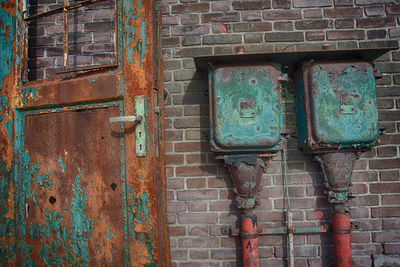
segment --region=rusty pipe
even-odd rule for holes
[[[335,267],[351,267],[352,265],[351,239],[351,234],[350,213],[344,209],[336,209],[336,207],[332,215],[332,229],[333,235],[334,249]]]
[[[259,267],[258,248],[258,242],[257,221],[257,217],[254,210],[247,212],[243,213],[241,217],[241,237],[242,241],[243,261],[243,267]]]

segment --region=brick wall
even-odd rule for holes
[[[397,46],[400,35],[400,2],[395,0],[262,0],[256,1],[162,0],[163,26],[164,86],[170,93],[166,101],[166,120],[168,195],[168,219],[171,238],[172,266],[186,267],[207,266],[240,266],[240,242],[236,239],[222,235],[220,229],[227,225],[238,226],[239,211],[236,209],[231,179],[221,161],[215,160],[208,141],[209,126],[207,73],[195,69],[193,56],[227,54],[233,54],[236,46],[243,45],[247,53],[259,52],[321,49],[323,44],[330,44],[336,49]],[[350,202],[352,220],[360,221],[360,229],[352,233],[353,260],[355,266],[400,266],[400,159],[399,155],[400,131],[400,51],[393,51],[376,60],[376,69],[383,73],[383,78],[377,81],[377,88],[380,124],[387,128],[387,135],[380,138],[380,145],[369,152],[364,153],[356,165],[352,180],[352,191],[355,198]],[[322,222],[329,222],[331,206],[327,203],[319,168],[310,155],[306,155],[297,149],[296,139],[291,137],[287,145],[288,151],[289,192],[294,213],[295,226],[317,225]],[[260,226],[281,226],[285,218],[280,156],[274,158],[263,178],[262,189],[259,195],[261,205],[257,209]],[[296,266],[328,266],[333,264],[331,234],[316,235],[301,235],[295,237]],[[261,266],[283,266],[285,261],[285,236],[267,236],[259,239]],[[284,93],[287,127],[295,132],[293,87],[289,86]]]

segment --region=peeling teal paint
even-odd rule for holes
[[[73,248],[76,255],[80,255],[80,259],[77,263],[82,266],[87,266],[88,256],[88,242],[90,233],[93,229],[93,221],[88,218],[85,212],[85,204],[87,199],[86,193],[81,186],[81,182],[80,180],[83,175],[82,171],[78,169],[79,173],[76,177],[73,187],[74,196],[71,201],[71,244]]]
[[[135,223],[147,224],[151,224],[150,212],[148,208],[150,201],[146,192],[142,192],[136,199],[132,187],[128,185],[127,188],[128,192],[128,221],[130,226],[129,231],[129,237],[134,239],[144,244],[147,248],[150,262],[147,266],[155,266],[155,262],[153,253],[153,249],[156,248],[151,239],[150,233],[139,232],[135,231]]]
[[[15,193],[11,191],[15,184],[14,178],[15,176],[15,164],[11,163],[11,168],[7,169],[7,163],[8,159],[0,158],[0,266],[6,266],[11,261],[15,260],[16,256],[17,246],[16,241],[10,242],[15,236],[15,227],[16,225],[15,218],[9,214],[15,208],[10,206],[8,201],[11,193],[12,200]],[[15,39],[15,19],[10,13],[5,11],[5,9],[0,8],[0,77],[0,122],[2,122],[4,113],[10,114],[10,108],[3,82],[5,81],[6,76],[11,75],[15,61],[15,54],[13,50],[13,43]],[[4,124],[4,126],[8,135],[8,140],[12,141],[12,121],[10,120]],[[6,3],[6,0],[0,0],[1,4]]]
[[[29,88],[24,88],[21,92],[22,98],[21,102],[23,103],[21,104],[26,104],[29,99],[36,100],[38,98],[37,89],[38,88],[32,87],[27,87]]]
[[[9,121],[4,123],[5,126],[7,131],[8,137],[8,139],[11,143],[12,139],[12,119],[9,119]]]
[[[213,66],[209,71],[211,74],[210,101],[212,108],[211,113],[211,144],[216,151],[274,151],[278,150],[282,141],[281,136],[281,130],[283,127],[283,115],[281,99],[281,91],[278,79],[280,72],[280,65],[257,65],[237,66],[233,67],[229,66]]]
[[[115,236],[115,233],[111,233],[108,225],[107,227],[107,233],[106,240],[111,241],[111,238]]]
[[[63,157],[59,157],[59,162],[62,169],[62,172],[65,173],[65,164],[62,158]]]
[[[66,250],[64,248],[69,246],[68,232],[65,226],[63,228],[62,225],[63,218],[60,212],[54,211],[50,211],[47,207],[45,214],[45,221],[43,225],[38,223],[30,223],[30,233],[31,238],[39,238],[43,244],[43,246],[40,250],[40,256],[43,261],[47,265],[58,266],[62,266],[68,263],[72,263],[73,259],[72,255],[68,250],[65,256],[62,252]],[[52,237],[50,241],[47,238]]]
[[[141,19],[140,29],[141,31],[140,41],[138,44],[139,59],[140,59],[139,63],[139,67],[141,68],[143,60],[144,60],[146,51],[148,47],[146,43],[146,23],[144,19],[142,17]]]
[[[10,210],[14,208],[9,206],[8,200],[13,180],[14,174],[14,163],[12,166],[11,170],[8,170],[4,161],[0,159],[0,172],[1,176],[0,183],[0,235],[1,238],[10,238],[14,236],[13,231],[15,226],[15,222],[14,218],[7,216]],[[7,245],[0,241],[0,265],[4,265],[10,260],[15,258],[16,244]]]
[[[134,57],[134,53],[137,52],[139,53],[139,68],[141,68],[148,46],[146,42],[146,23],[144,19],[142,14],[138,14],[138,10],[134,6],[134,1],[124,1],[124,5],[126,6],[126,11],[125,13],[126,17],[124,22],[125,26],[124,46],[126,49],[127,59],[130,64],[135,64]],[[135,27],[134,22],[140,18],[140,35],[139,40],[135,40],[135,36],[137,32],[137,28]],[[138,6],[137,4],[138,9],[142,9],[142,2],[138,0]]]
[[[350,63],[346,62],[320,63],[317,62],[310,65],[303,66],[303,71],[297,75],[297,97],[296,102],[297,114],[297,120],[299,135],[299,144],[303,149],[308,142],[310,146],[320,146],[328,149],[332,147],[341,149],[350,147],[355,148],[368,147],[377,143],[378,131],[378,117],[375,79],[372,66],[367,63],[358,62]],[[307,119],[312,127],[307,130],[313,133],[309,137],[307,132],[306,113],[307,108],[311,117]],[[307,94],[310,96],[309,107],[303,107],[303,100]],[[304,72],[307,76],[302,78]],[[305,87],[308,81],[308,88]]]

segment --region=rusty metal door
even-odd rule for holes
[[[100,266],[167,266],[169,262],[169,244],[165,216],[166,211],[162,124],[163,96],[161,73],[159,41],[159,4],[157,0],[115,0],[115,42],[116,60],[112,64],[74,70],[60,71],[54,78],[31,81],[24,79],[28,57],[27,36],[26,2],[2,1],[1,8],[8,7],[7,14],[0,19],[9,18],[16,26],[7,47],[2,46],[2,51],[12,51],[12,71],[15,79],[3,79],[2,88],[7,94],[10,123],[9,137],[14,151],[10,171],[4,170],[11,178],[6,197],[13,222],[8,241],[1,236],[7,254],[2,263],[33,266],[57,265]],[[123,122],[117,117],[134,115],[139,112],[143,119],[139,122]],[[64,1],[62,12],[66,13],[74,2],[83,3],[103,1]],[[115,123],[110,123],[110,118],[114,118]],[[64,40],[64,48],[69,42]]]

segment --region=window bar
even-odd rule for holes
[[[63,12],[64,9],[68,10],[72,10],[78,8],[92,4],[102,2],[107,0],[87,0],[85,1],[69,5],[66,5],[61,8],[57,8],[53,10],[45,12],[25,18],[25,21],[30,21],[43,17],[48,16],[59,13]]]
[[[64,24],[63,41],[63,59],[64,71],[68,70],[69,63],[68,54],[68,37],[69,33],[68,20],[68,10],[67,8],[68,4],[68,0],[64,0],[63,3],[63,20]]]

